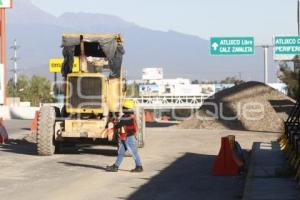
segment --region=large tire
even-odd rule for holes
[[[38,155],[45,156],[50,156],[54,154],[55,150],[54,137],[55,129],[55,125],[56,111],[54,107],[53,107],[46,106],[41,108],[38,121],[37,140],[37,149]]]

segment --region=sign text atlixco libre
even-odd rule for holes
[[[274,39],[274,54],[277,55],[300,55],[300,36],[275,36]]]
[[[210,40],[210,51],[211,55],[252,55],[256,52],[255,51],[254,37],[212,37]]]

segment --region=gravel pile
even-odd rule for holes
[[[287,118],[290,111],[293,107],[295,101],[282,93],[260,82],[247,82],[231,88],[218,92],[211,98],[206,100],[203,106],[196,112],[192,118],[185,121],[178,125],[177,128],[188,129],[222,129],[245,130],[253,131],[274,132],[283,132],[283,123]]]

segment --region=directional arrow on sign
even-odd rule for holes
[[[212,44],[212,46],[214,50],[215,51],[216,51],[219,45],[215,42],[215,43]]]

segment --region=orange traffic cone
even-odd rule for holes
[[[153,112],[147,111],[145,113],[145,121],[148,122],[153,122],[154,120]]]
[[[39,111],[36,111],[35,114],[35,116],[32,122],[31,128],[31,132],[36,132],[37,130],[38,123]]]
[[[216,160],[215,161],[213,167],[213,175],[218,176],[234,176],[239,174],[239,167],[235,159],[234,152],[230,144],[230,138],[228,137],[222,137],[221,144],[221,148]]]
[[[0,118],[0,144],[5,144],[3,143],[7,142],[8,139],[8,135],[6,129],[3,124],[3,118]]]

